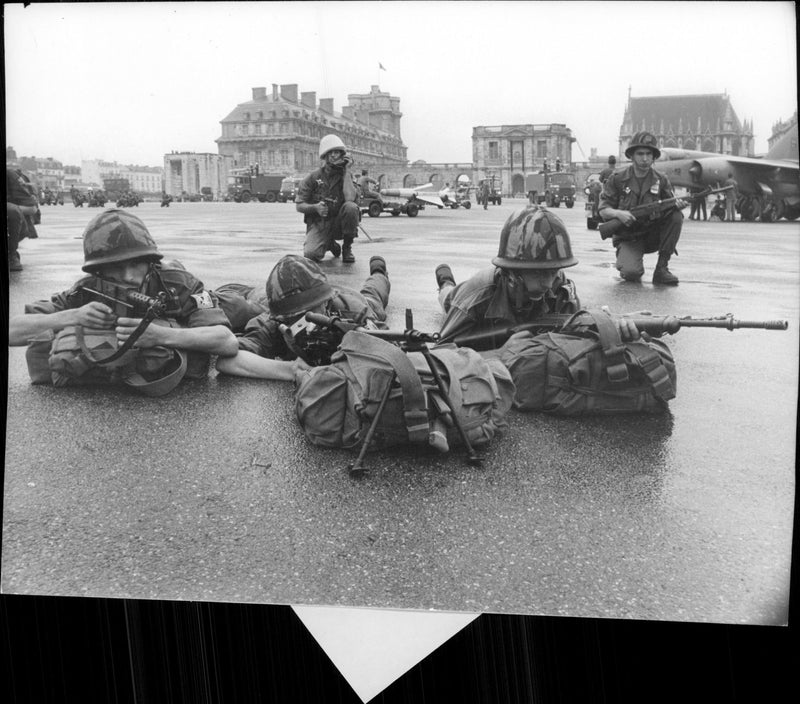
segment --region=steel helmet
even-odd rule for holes
[[[644,147],[649,148],[653,153],[654,159],[658,159],[661,154],[656,137],[652,133],[645,131],[641,131],[634,134],[629,145],[625,151],[625,156],[629,159],[637,148]]]
[[[274,267],[266,280],[266,293],[268,305],[271,314],[276,317],[286,317],[306,312],[333,297],[334,293],[325,275],[316,263],[299,255],[285,255]]]
[[[110,209],[101,213],[89,222],[83,234],[84,262],[82,269],[87,272],[91,272],[99,266],[138,259],[161,260],[163,256],[158,250],[155,242],[143,222],[137,217],[123,210]]]
[[[336,135],[330,134],[323,137],[320,142],[319,149],[319,158],[323,159],[327,153],[333,150],[338,149],[346,152],[346,147],[341,139]]]
[[[507,269],[558,269],[576,265],[579,261],[573,256],[569,235],[563,222],[554,214],[541,206],[533,205],[514,212],[508,219],[502,228],[498,255],[492,261],[496,266]]]

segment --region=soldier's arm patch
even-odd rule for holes
[[[195,300],[198,309],[213,308],[215,307],[214,301],[208,291],[204,290],[199,293],[195,294],[191,294],[191,298]]]

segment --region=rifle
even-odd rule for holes
[[[722,328],[732,331],[736,329],[788,330],[788,320],[778,320],[754,321],[735,319],[731,313],[723,316],[703,318],[669,316],[635,315],[616,316],[631,320],[640,332],[655,337],[659,337],[664,334],[674,334],[684,327]],[[504,344],[510,336],[518,332],[527,331],[535,334],[581,328],[580,315],[553,314],[543,316],[532,322],[504,328],[479,331],[456,336],[453,340],[454,344],[480,350],[496,349]]]
[[[338,315],[329,316],[309,312],[290,326],[280,323],[279,328],[288,347],[300,358],[313,367],[330,364],[332,355],[337,349],[345,333],[351,330],[358,330],[362,332],[377,332],[377,325],[367,318],[368,308],[364,307],[354,318],[343,318]]]
[[[432,356],[427,343],[437,343],[439,339],[438,333],[427,333],[414,329],[412,311],[406,308],[406,329],[401,331],[362,328],[353,322],[308,312],[305,317],[308,322],[334,331],[342,337],[349,330],[357,330],[396,344],[406,353],[414,351],[420,352],[425,359],[441,396],[450,411],[450,415],[466,449],[468,463],[478,467],[482,462],[472,446],[460,420],[435,361]],[[350,475],[356,477],[363,475],[363,460],[378,426],[387,401],[394,387],[395,374],[387,385],[355,461],[348,466]]]
[[[712,194],[718,193],[732,189],[734,186],[727,186],[716,189],[708,188],[696,194],[660,200],[632,207],[630,211],[636,218],[636,222],[624,227],[621,220],[614,218],[599,224],[598,230],[603,240],[612,236],[621,228],[632,228],[637,223],[647,220],[649,216],[665,212],[676,206],[677,201],[685,201],[684,207],[693,201],[702,199]]]
[[[170,294],[166,292],[160,292],[157,297],[153,298],[134,290],[128,289],[113,282],[97,278],[100,290],[94,289],[87,286],[80,286],[79,291],[86,302],[96,301],[110,305],[117,317],[142,317],[141,321],[134,331],[128,338],[114,353],[100,360],[95,360],[97,364],[102,365],[108,364],[118,359],[130,349],[154,319],[166,316],[171,300]]]

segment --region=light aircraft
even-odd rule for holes
[[[740,195],[736,205],[743,220],[771,222],[784,218],[794,220],[800,217],[800,173],[798,165],[798,132],[796,124],[775,143],[764,158],[745,157],[690,150],[663,148],[655,168],[666,175],[674,186],[688,187],[695,186],[722,187],[730,172],[737,182]]]
[[[445,188],[438,192],[432,191],[433,185],[430,183],[411,188],[387,189],[381,189],[380,194],[387,197],[401,197],[412,201],[416,200],[427,204],[434,205],[440,208],[444,207],[443,196],[447,196],[449,189]]]

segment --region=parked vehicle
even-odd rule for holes
[[[277,202],[284,177],[280,176],[260,174],[256,173],[241,173],[234,177],[235,181],[231,188],[234,201],[247,203],[255,198],[260,202]]]
[[[278,197],[278,202],[294,202],[297,191],[302,179],[300,178],[295,178],[289,177],[284,179],[283,179]]]
[[[359,195],[358,203],[361,213],[365,213],[372,217],[379,217],[383,212],[387,212],[394,216],[398,216],[403,213],[409,217],[416,217],[420,210],[424,209],[424,204],[412,198],[405,202],[388,201],[383,197],[379,195],[375,196],[367,196]]]
[[[526,177],[526,191],[530,204],[540,204],[544,202],[548,207],[559,207],[562,202],[569,208],[574,207],[576,191],[576,181],[574,173],[561,171],[529,174]]]

